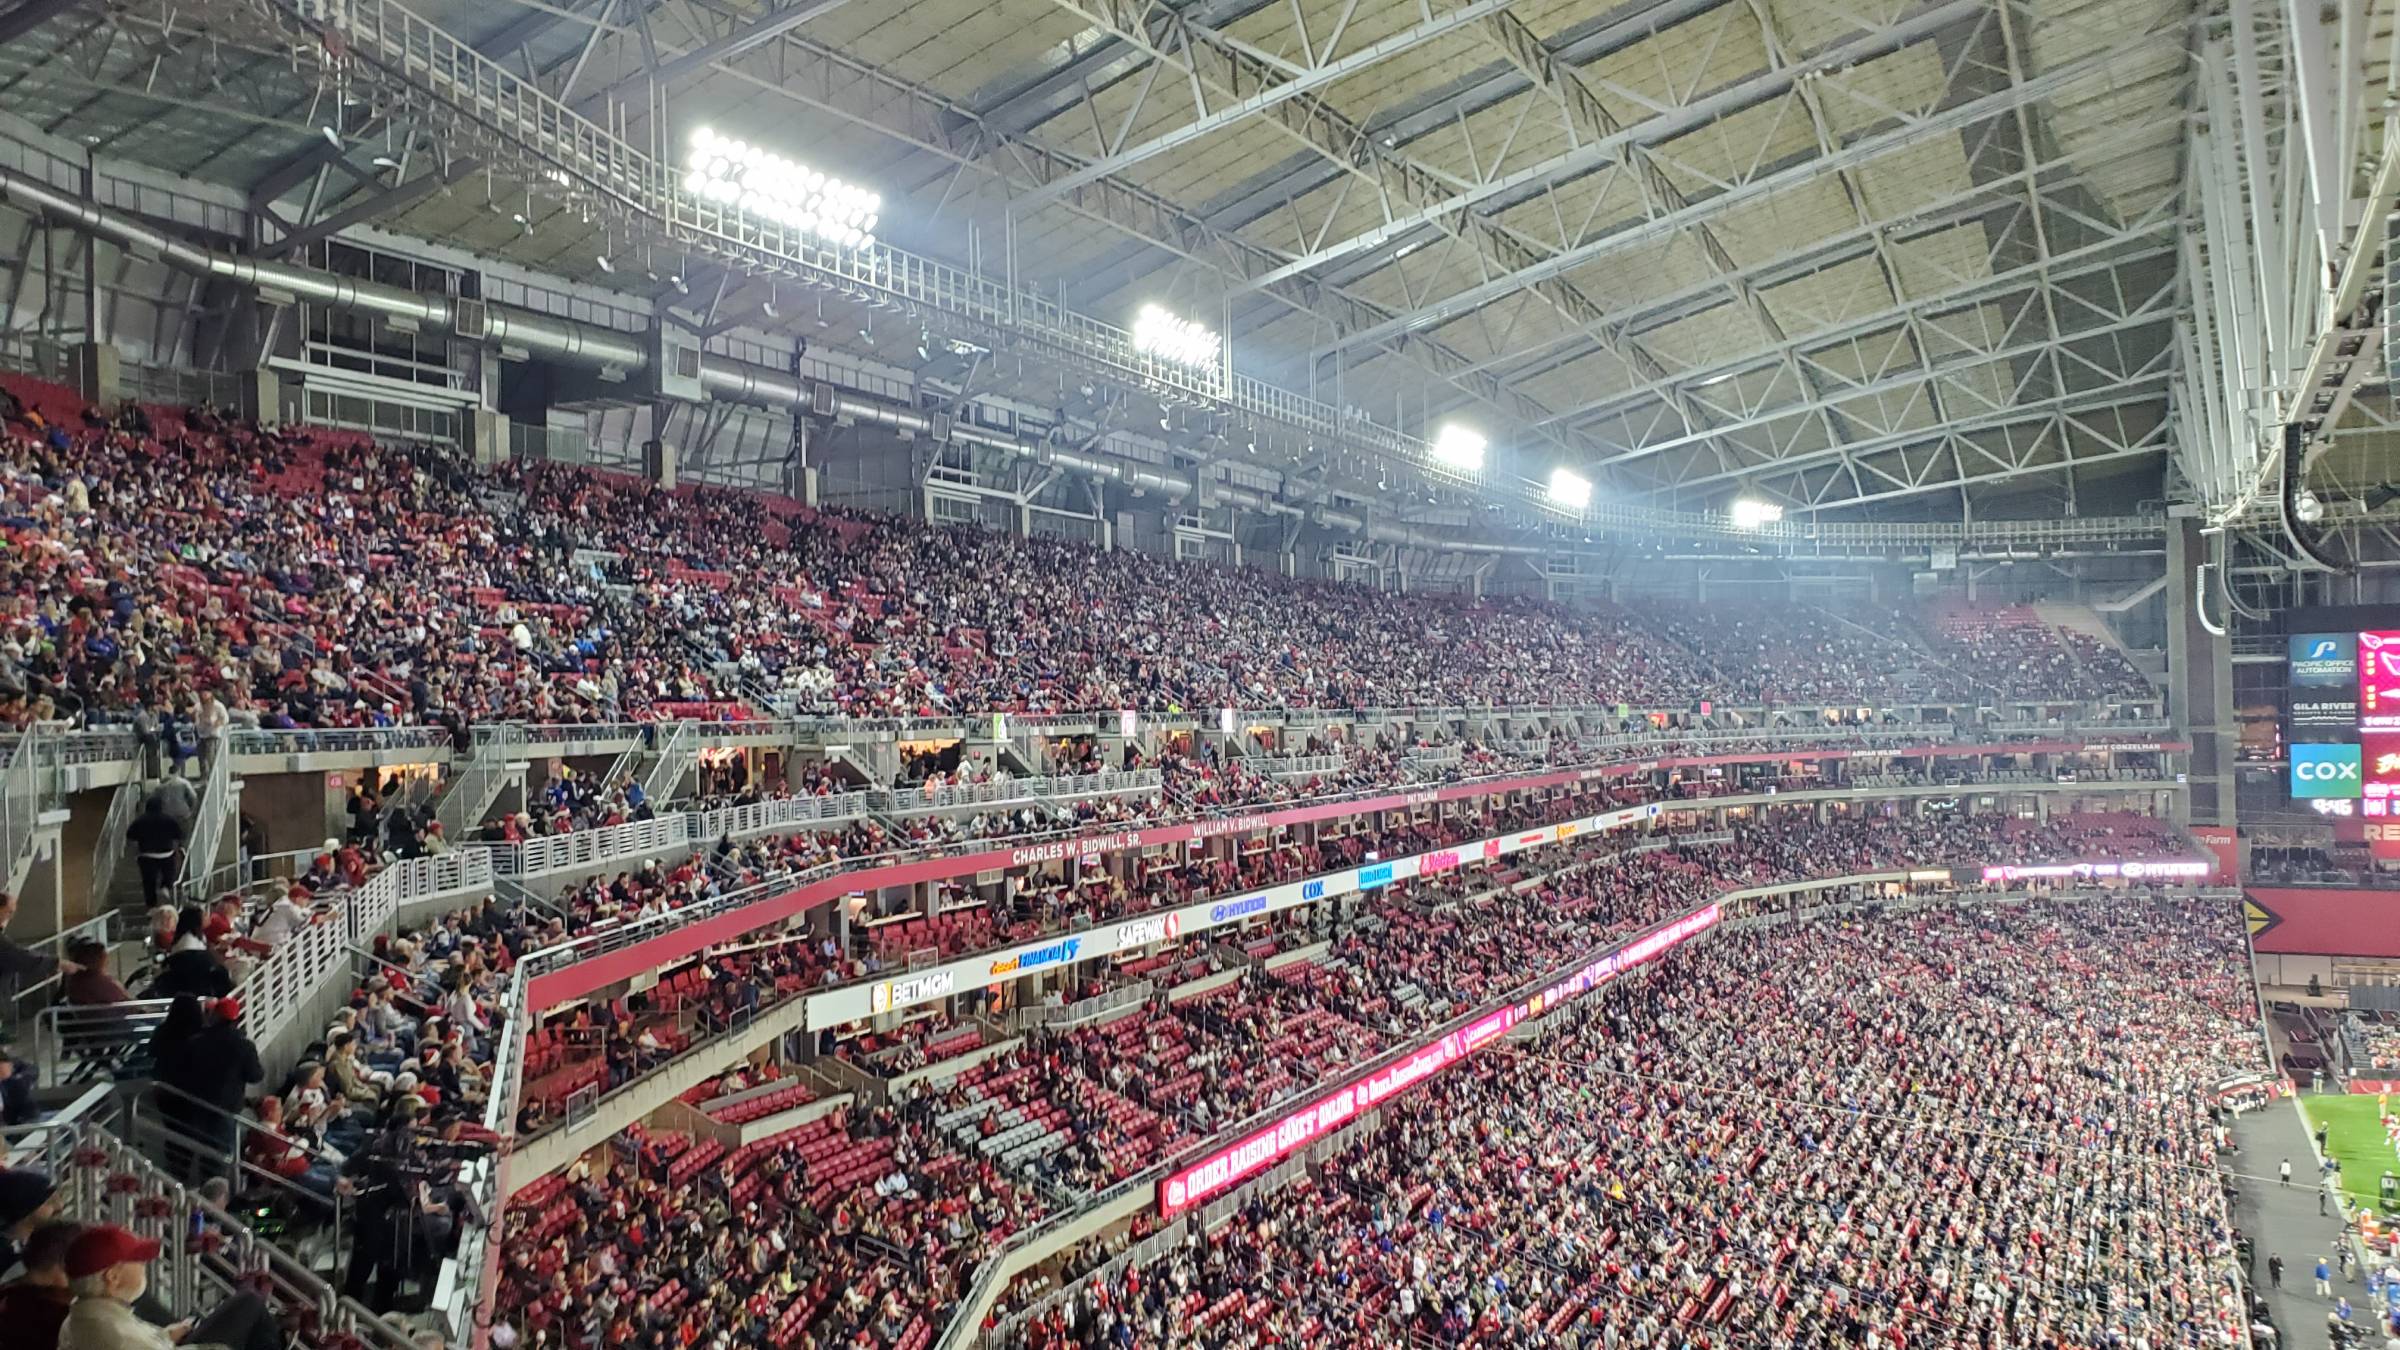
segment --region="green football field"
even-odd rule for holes
[[[2378,1115],[2377,1098],[2372,1095],[2322,1094],[2301,1099],[2312,1130],[2322,1124],[2327,1130],[2326,1152],[2341,1163],[2343,1187],[2354,1204],[2386,1211],[2378,1196],[2381,1175],[2387,1170],[2400,1170],[2400,1162],[2385,1139]],[[2295,1177],[2301,1172],[2303,1160],[2294,1160]]]

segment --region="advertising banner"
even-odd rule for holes
[[[2362,750],[2359,744],[2314,744],[2296,743],[2290,746],[2290,794],[2295,799],[2332,798],[2360,798],[2363,794]],[[2395,697],[2400,699],[2400,682],[2394,682]]]
[[[2372,819],[2400,818],[2400,733],[2370,733],[2360,737],[2362,772],[2360,815]]]
[[[2239,865],[2238,837],[2235,828],[2220,826],[2192,826],[2189,831],[2211,854],[2215,864],[2212,880],[2231,882],[2238,879]]]
[[[2400,631],[2371,631],[2359,633],[2357,655],[2358,725],[2362,731],[2388,730],[2400,732]]]
[[[2290,682],[2295,686],[2351,686],[2357,677],[2358,635],[2346,632],[2300,634],[2289,637]]]

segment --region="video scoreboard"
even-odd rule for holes
[[[2287,643],[2289,794],[2326,815],[2400,818],[2400,612],[2378,606],[2295,610]]]

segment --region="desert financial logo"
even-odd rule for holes
[[[954,975],[947,970],[933,972],[906,981],[886,982],[874,986],[871,995],[872,1012],[879,1014],[947,995],[953,990]]]
[[[991,963],[989,973],[996,977],[1030,972],[1048,966],[1074,962],[1080,947],[1080,938],[1069,938],[1056,943],[1033,949]]]
[[[2359,699],[2359,727],[2369,730],[2400,730],[2400,632],[2360,632],[2357,668]]]
[[[1221,902],[1211,906],[1209,913],[1211,924],[1221,924],[1264,912],[1268,907],[1268,896],[1262,893],[1237,900]]]

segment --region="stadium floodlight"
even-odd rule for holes
[[[1590,480],[1562,466],[1553,469],[1548,482],[1549,501],[1553,506],[1569,511],[1580,512],[1589,507],[1592,491]]]
[[[1760,529],[1763,525],[1780,521],[1785,513],[1782,505],[1749,498],[1738,498],[1730,504],[1729,513],[1733,525],[1738,529],[1749,530]]]
[[[1456,423],[1445,423],[1439,429],[1432,446],[1433,457],[1441,465],[1468,474],[1478,474],[1483,466],[1488,443],[1486,437],[1472,429]]]
[[[775,222],[832,246],[859,250],[872,246],[881,204],[880,195],[703,126],[692,132],[683,187],[696,196],[755,219]]]
[[[1168,363],[1197,368],[1209,368],[1217,365],[1223,339],[1215,332],[1198,323],[1178,316],[1156,304],[1146,304],[1138,311],[1132,331],[1133,345],[1136,351]]]

